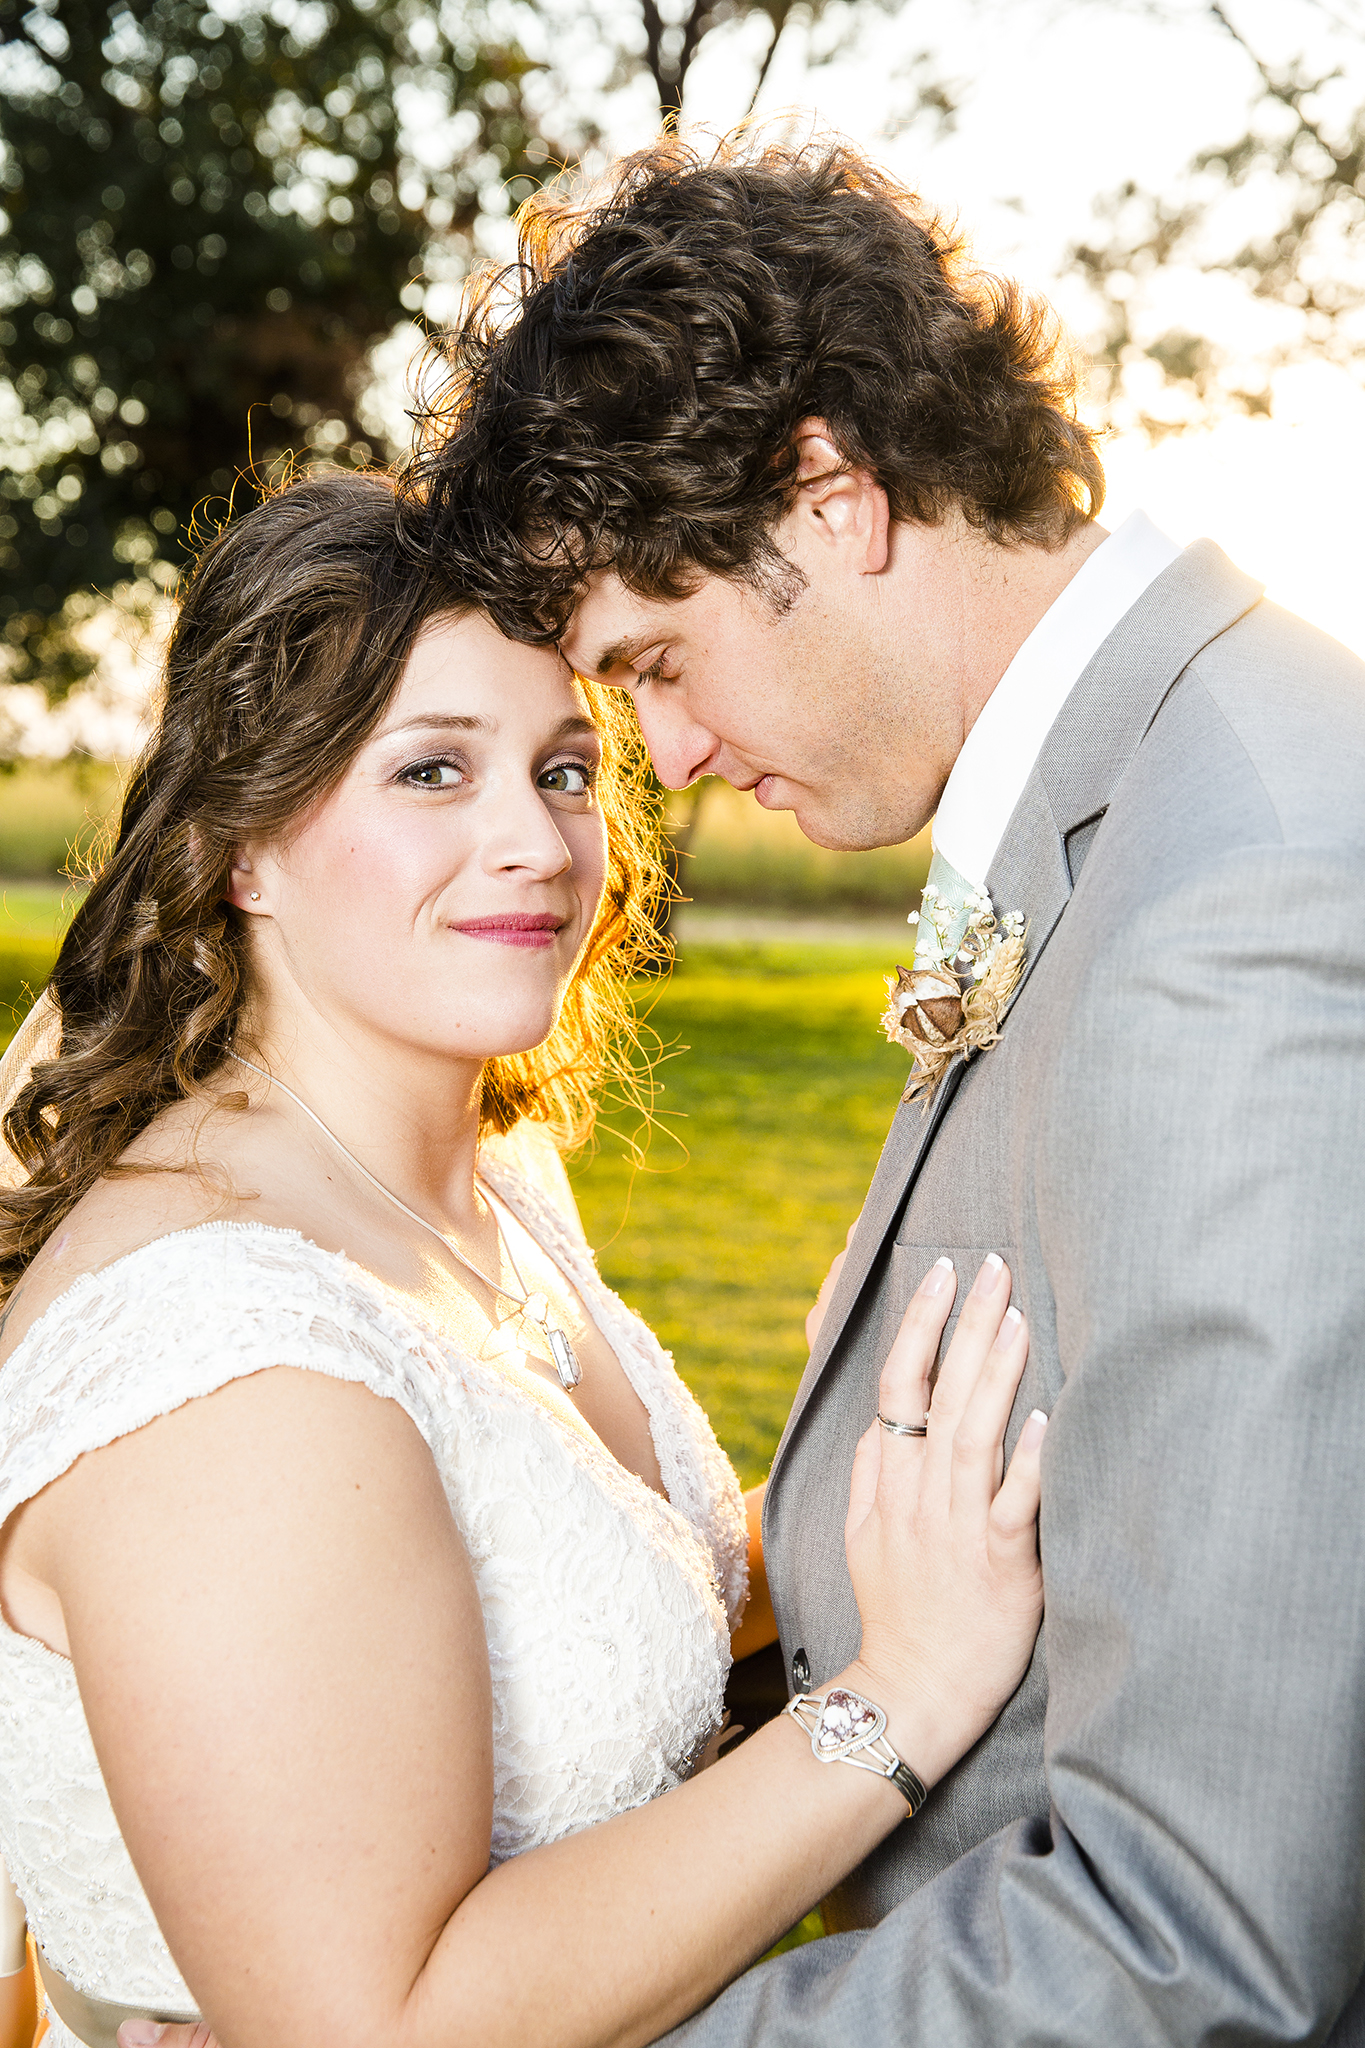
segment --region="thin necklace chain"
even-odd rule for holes
[[[548,1304],[543,1296],[533,1295],[527,1288],[500,1218],[498,1197],[476,1177],[488,1200],[500,1247],[512,1269],[518,1288],[509,1288],[504,1281],[488,1275],[466,1255],[450,1237],[408,1205],[364,1166],[316,1112],[289,1086],[267,1070],[228,1048],[228,1056],[286,1094],[368,1183],[408,1217],[439,1240],[450,1254],[495,1294],[516,1302],[523,1315],[545,1331],[561,1386],[570,1391],[581,1382],[581,1371],[566,1332],[548,1325]],[[544,1302],[543,1313],[534,1314],[533,1303]]]

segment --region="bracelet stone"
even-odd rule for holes
[[[908,1764],[896,1753],[886,1735],[886,1713],[863,1695],[846,1688],[836,1688],[825,1695],[797,1694],[783,1710],[809,1734],[813,1754],[822,1762],[845,1762],[887,1778],[906,1799],[911,1817],[918,1812],[927,1798],[926,1788]]]

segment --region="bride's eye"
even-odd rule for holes
[[[537,781],[538,788],[556,793],[584,796],[592,793],[594,778],[593,771],[586,763],[576,761],[556,763],[542,772]]]
[[[411,786],[436,789],[456,787],[466,779],[464,772],[459,764],[447,757],[414,763],[403,771],[400,779]]]

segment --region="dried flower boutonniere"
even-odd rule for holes
[[[898,966],[896,977],[887,976],[888,1005],[882,1021],[888,1040],[906,1047],[915,1060],[902,1101],[920,1099],[927,1105],[953,1057],[986,1049],[997,1041],[1002,1016],[1018,984],[1025,958],[1025,921],[1016,911],[997,918],[987,893],[976,890],[962,906],[951,906],[931,883],[924,888],[921,914],[912,914],[910,923],[920,925],[913,968]]]

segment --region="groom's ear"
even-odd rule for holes
[[[850,465],[839,452],[826,421],[816,418],[801,422],[794,433],[798,458],[796,494],[787,518],[804,530],[805,541],[840,548],[858,574],[878,574],[887,566],[889,555],[889,503],[884,489],[870,470]]]

